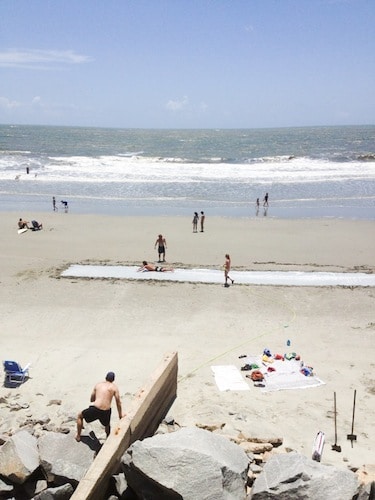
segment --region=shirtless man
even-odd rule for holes
[[[156,266],[152,264],[148,264],[147,261],[143,261],[142,263],[143,265],[136,270],[139,272],[151,271],[162,272],[174,272],[174,269],[172,268],[168,268],[164,267]]]
[[[29,225],[28,227],[28,222],[23,220],[21,217],[18,222],[18,225],[19,229],[23,229],[25,228],[30,229]]]
[[[122,407],[118,388],[114,381],[116,375],[112,372],[108,372],[105,381],[96,384],[92,392],[90,399],[91,405],[78,414],[77,421],[77,429],[76,440],[81,441],[81,434],[83,427],[83,420],[90,422],[97,420],[104,426],[107,437],[110,433],[111,403],[114,396],[115,399],[120,420],[125,414],[122,413]]]
[[[158,247],[159,262],[165,262],[165,251],[167,247],[166,239],[160,234],[159,234],[154,246],[155,250],[157,245]],[[162,256],[162,260],[161,258]]]
[[[230,278],[229,274],[231,267],[231,261],[230,256],[231,255],[227,254],[225,256],[224,270],[225,282],[224,286],[229,288],[228,279],[232,282],[233,285],[234,281],[234,280]]]

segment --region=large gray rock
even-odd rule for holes
[[[11,492],[13,492],[14,488],[13,484],[8,484],[10,483],[4,482],[1,478],[0,481],[0,497],[1,499],[3,495],[8,494]]]
[[[0,447],[0,475],[14,483],[20,484],[24,483],[39,466],[39,458],[36,438],[26,431],[19,431],[12,436],[9,440]]]
[[[239,447],[222,436],[195,427],[185,428],[169,434],[158,435],[144,440],[135,442],[127,451],[122,458],[122,467],[129,486],[135,491],[140,499],[152,498],[154,500],[176,500],[240,500],[246,498],[246,484],[249,461],[244,451]]]
[[[267,461],[262,472],[256,480],[252,489],[252,500],[269,500],[274,498],[278,500],[351,500],[358,491],[358,482],[354,473],[348,470],[342,470],[331,466],[323,465],[298,453],[292,453],[275,455]]]
[[[46,475],[49,482],[55,482],[55,484],[61,484],[68,481],[74,484],[80,481],[93,461],[95,453],[91,448],[82,442],[77,442],[74,437],[73,433],[67,434],[63,434],[50,432],[42,436],[38,439],[38,445],[40,457],[40,464]]]
[[[71,484],[67,483],[61,486],[53,488],[49,488],[35,496],[33,500],[69,500],[73,494],[74,490]]]

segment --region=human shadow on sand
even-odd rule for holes
[[[99,452],[102,446],[102,444],[99,440],[95,434],[96,433],[92,431],[87,435],[81,435],[81,437],[80,442],[81,442],[88,446],[89,448],[97,453]]]

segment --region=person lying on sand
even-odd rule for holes
[[[143,265],[139,268],[136,270],[139,272],[153,271],[160,272],[174,272],[174,269],[172,268],[163,267],[157,266],[150,264],[147,263],[147,261],[143,261]]]

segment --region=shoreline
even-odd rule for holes
[[[205,232],[193,234],[190,217],[134,217],[83,215],[18,211],[0,213],[3,235],[0,257],[0,311],[3,325],[0,346],[4,359],[14,359],[23,366],[31,362],[30,379],[18,389],[0,388],[0,397],[9,395],[29,405],[28,409],[5,413],[0,433],[16,428],[27,419],[27,412],[61,421],[65,413],[73,415],[68,424],[73,433],[75,415],[88,404],[92,387],[109,371],[115,371],[125,412],[134,395],[168,350],[177,351],[179,356],[178,397],[169,412],[180,425],[226,423],[226,431],[239,429],[248,434],[261,436],[276,435],[284,438],[284,446],[310,456],[313,440],[320,429],[327,434],[322,461],[344,467],[373,462],[375,403],[375,383],[371,373],[374,331],[374,290],[370,288],[333,287],[231,286],[228,290],[217,284],[61,278],[59,273],[71,263],[135,264],[158,259],[154,244],[160,232],[167,238],[167,264],[176,267],[222,267],[226,252],[231,253],[233,270],[309,270],[374,272],[375,225],[370,221],[325,220],[244,219],[207,216]],[[251,385],[249,392],[218,391],[211,369],[212,365],[234,365],[241,370],[240,354],[257,355],[265,348],[284,353],[287,340],[326,384],[317,388],[261,393]],[[44,223],[42,231],[17,235],[17,222],[20,216]],[[332,415],[334,390],[337,394],[338,416],[338,441],[343,450],[341,455],[330,450],[334,435]],[[355,431],[359,437],[352,449],[345,436],[350,432],[353,389],[357,391]],[[100,437],[105,432],[101,427],[89,424],[84,432],[94,428]],[[54,399],[62,400],[61,406],[47,404]],[[112,426],[117,421],[114,411]]]
[[[266,210],[262,205],[257,209],[254,199],[247,202],[232,201],[184,200],[175,201],[164,199],[128,199],[81,197],[58,193],[56,197],[58,213],[65,211],[60,203],[60,199],[69,200],[69,213],[76,215],[88,215],[134,217],[192,217],[194,212],[204,210],[209,217],[223,217],[253,219],[269,218],[276,219],[297,220],[326,219],[375,221],[375,206],[373,197],[359,199],[287,200],[270,199],[270,205]],[[35,212],[48,214],[52,212],[52,197],[47,194],[13,193],[2,192],[2,205],[0,213],[20,211],[26,213]]]

